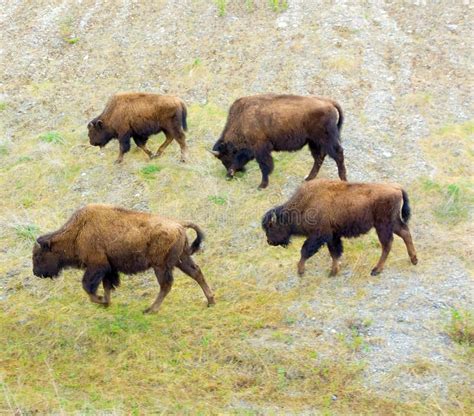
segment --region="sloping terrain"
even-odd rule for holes
[[[0,3],[0,384],[0,413],[82,413],[133,414],[168,413],[191,414],[473,414],[473,400],[473,188],[474,152],[473,5],[464,3],[390,2],[319,2],[303,0],[187,1],[90,0],[25,2],[14,0]],[[402,240],[396,239],[382,276],[369,276],[380,252],[375,233],[346,242],[342,273],[328,278],[330,258],[325,248],[308,262],[305,277],[295,275],[302,239],[295,238],[289,249],[267,246],[259,221],[266,210],[289,197],[313,165],[308,148],[292,154],[274,154],[275,166],[268,189],[258,192],[259,170],[253,161],[246,174],[227,182],[222,165],[207,152],[222,131],[229,105],[240,96],[269,91],[329,96],[340,102],[345,112],[343,139],[349,180],[402,183],[410,196],[413,210],[411,226],[420,264],[411,266]],[[65,271],[57,281],[41,280],[31,274],[31,249],[37,235],[57,229],[79,206],[94,202],[110,203],[197,222],[206,232],[205,249],[194,257],[216,293],[217,306],[207,310],[199,286],[176,270],[174,287],[157,316],[141,315],[159,290],[152,272],[125,277],[108,310],[90,304],[80,285],[81,271]],[[134,146],[120,167],[113,164],[119,148],[115,140],[102,150],[88,145],[86,123],[100,112],[111,93],[130,90],[174,94],[188,103],[190,162],[182,165],[174,142],[160,159],[150,161]],[[337,178],[335,162],[327,158],[319,176]],[[163,140],[162,134],[149,140],[153,151]]]

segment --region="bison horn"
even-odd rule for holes
[[[220,153],[219,151],[212,150],[208,150],[210,153],[217,157],[221,154]]]
[[[273,210],[270,221],[271,223],[275,223],[277,221],[277,217],[275,212]]]

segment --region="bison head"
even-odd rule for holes
[[[115,132],[104,124],[102,120],[96,118],[88,123],[88,133],[90,144],[94,146],[98,146],[103,147],[115,136]]]
[[[211,152],[214,156],[218,158],[226,168],[228,177],[233,177],[235,173],[240,171],[244,171],[244,167],[249,161],[253,159],[253,152],[248,149],[238,149],[233,143],[229,142],[225,142],[219,139],[215,144]]]
[[[283,246],[287,246],[289,244],[291,236],[291,226],[286,215],[282,206],[279,206],[268,211],[264,216],[262,220],[262,227],[266,233],[267,239],[268,244],[275,246],[279,245]]]
[[[54,251],[53,245],[51,239],[44,236],[38,238],[33,250],[33,274],[42,278],[50,278],[57,277],[62,269],[61,264],[61,259],[59,253]]]

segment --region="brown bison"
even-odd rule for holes
[[[175,139],[181,148],[181,161],[185,161],[187,157],[187,149],[184,132],[187,128],[186,118],[187,114],[186,106],[182,100],[176,97],[145,93],[118,93],[110,98],[104,110],[100,115],[89,122],[88,126],[90,145],[104,147],[110,140],[116,138],[119,142],[119,156],[115,163],[122,163],[123,155],[130,150],[130,140],[132,137],[136,144],[140,148],[151,158],[160,156],[168,145]],[[149,136],[162,131],[167,138],[154,155],[146,146]]]
[[[382,247],[382,254],[371,274],[376,275],[381,272],[391,248],[394,233],[401,237],[405,243],[412,264],[417,264],[417,258],[411,235],[407,224],[410,216],[410,209],[407,193],[397,184],[387,184],[351,183],[327,180],[314,180],[303,184],[285,204],[269,210],[263,217],[262,225],[270,245],[288,245],[293,234],[307,237],[301,250],[301,258],[298,264],[298,274],[304,274],[306,260],[315,254],[325,243],[332,258],[331,276],[337,274],[340,268],[339,261],[343,251],[341,237],[356,237],[366,233],[374,226]]]
[[[230,109],[225,127],[220,137],[211,151],[223,164],[227,170],[227,177],[233,177],[236,171],[242,171],[248,162],[255,159],[259,165],[262,175],[262,179],[259,189],[267,187],[269,174],[273,171],[273,160],[271,156],[271,151],[296,151],[308,144],[315,163],[306,179],[313,179],[317,174],[327,154],[336,161],[340,180],[347,180],[343,151],[340,139],[340,133],[343,122],[343,113],[341,107],[333,100],[315,97],[305,97],[293,95],[282,95],[266,94],[240,98],[233,103]]]
[[[89,205],[75,212],[65,225],[57,231],[38,238],[33,251],[33,272],[36,276],[52,278],[58,276],[62,269],[71,267],[85,269],[82,285],[92,302],[108,306],[111,300],[111,291],[119,285],[119,272],[131,274],[153,268],[160,286],[160,291],[155,301],[145,312],[156,312],[171,289],[173,281],[173,270],[175,266],[195,280],[203,290],[209,305],[214,304],[214,296],[207,284],[200,269],[194,262],[191,257],[199,248],[204,235],[197,225],[187,222],[179,222],[156,215],[128,210],[106,205]],[[193,228],[198,236],[190,246],[184,228]],[[97,296],[97,289],[102,282],[105,296]]]

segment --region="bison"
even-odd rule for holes
[[[285,204],[269,210],[262,219],[262,225],[270,245],[288,245],[292,235],[299,235],[308,237],[301,248],[301,258],[298,264],[298,274],[304,274],[306,260],[315,254],[325,243],[332,258],[331,275],[336,275],[340,268],[339,261],[343,251],[342,237],[356,237],[366,233],[374,226],[382,247],[382,255],[370,274],[378,275],[382,270],[391,248],[394,233],[403,239],[412,263],[416,265],[418,260],[410,232],[407,224],[410,217],[410,208],[407,194],[398,184],[351,183],[329,180],[315,180],[303,184]]]
[[[92,302],[108,306],[111,300],[111,291],[120,285],[119,272],[131,274],[153,268],[160,287],[159,293],[155,301],[145,312],[156,312],[171,289],[173,281],[173,270],[175,266],[195,280],[203,290],[209,305],[214,304],[214,295],[206,282],[200,269],[190,256],[198,250],[203,239],[203,233],[197,225],[189,222],[179,222],[156,215],[128,210],[106,205],[88,205],[76,211],[63,227],[57,231],[39,237],[33,249],[33,272],[36,276],[53,278],[58,276],[62,269],[71,267],[85,269],[82,285]],[[185,228],[193,228],[198,235],[190,246],[186,234]],[[104,296],[97,296],[97,290],[101,282],[104,290]]]
[[[343,149],[341,145],[340,134],[344,119],[342,110],[339,104],[329,99],[307,96],[265,94],[240,98],[234,102],[230,108],[225,128],[211,151],[223,164],[227,170],[227,177],[232,178],[237,171],[242,171],[248,162],[255,159],[259,165],[262,175],[262,179],[259,189],[266,188],[268,184],[268,178],[274,167],[271,151],[296,151],[308,144],[315,163],[306,179],[311,180],[316,176],[327,154],[336,161],[340,180],[347,180],[344,159]]]
[[[145,152],[150,159],[160,156],[168,145],[175,139],[179,144],[181,151],[181,161],[185,161],[187,157],[187,149],[184,132],[187,128],[187,110],[183,101],[177,97],[160,95],[148,93],[118,93],[110,98],[103,112],[97,117],[88,123],[88,132],[91,145],[103,147],[113,138],[119,139],[119,156],[115,163],[122,163],[123,155],[130,150],[130,141],[132,137],[137,146]],[[154,155],[147,147],[146,144],[150,135],[162,132],[166,135],[166,139]]]

